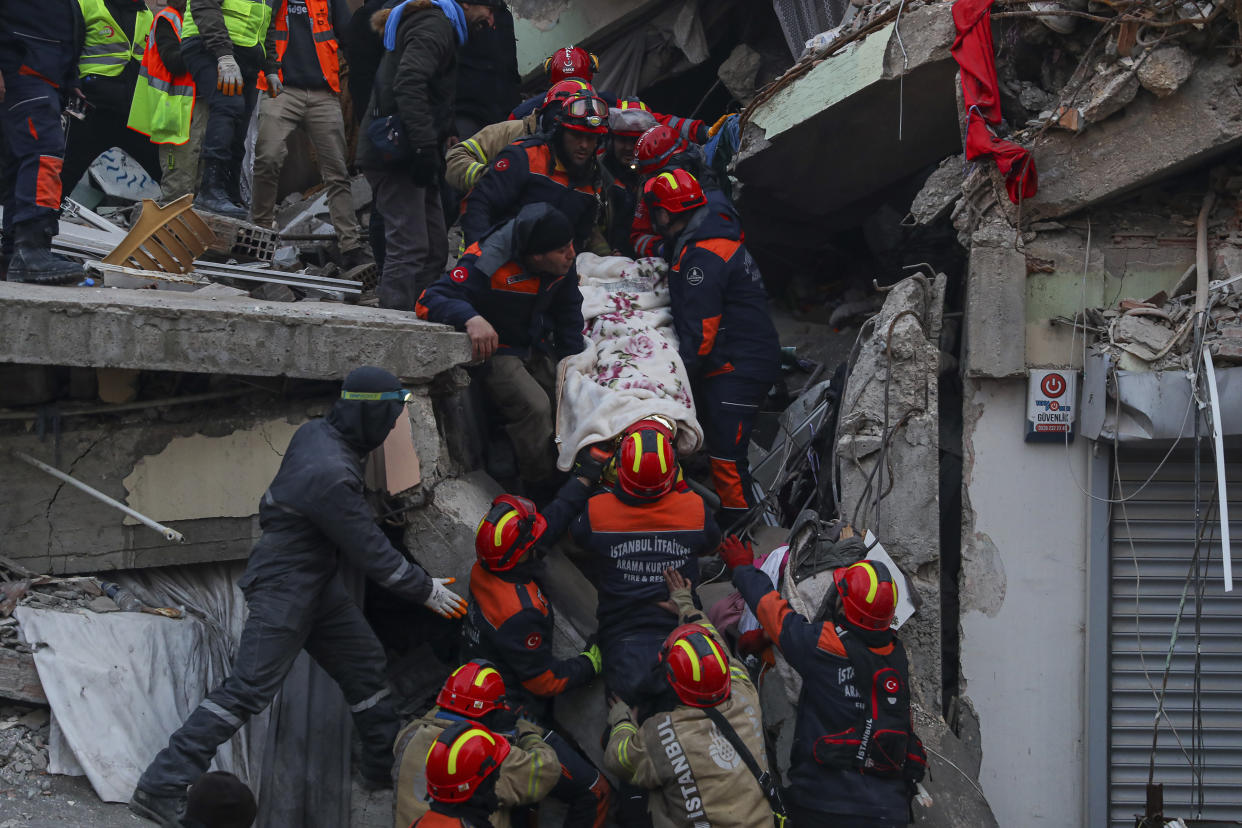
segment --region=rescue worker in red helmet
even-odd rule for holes
[[[541,541],[551,542],[563,534],[572,516],[582,507],[590,486],[602,475],[603,459],[587,450],[581,452],[570,479],[541,515],[530,500],[509,495],[497,497],[476,531],[476,563],[471,572],[469,605],[463,629],[464,649],[471,657],[482,657],[493,663],[503,676],[510,705],[541,725],[552,727],[551,698],[592,681],[601,672],[600,646],[591,642],[581,654],[562,660],[553,654],[554,616],[539,582],[543,569],[538,547]],[[563,774],[552,795],[568,804],[565,826],[602,826],[611,797],[610,785],[596,767],[562,737],[554,733],[546,737],[559,758]]]
[[[794,611],[763,572],[754,566],[752,549],[732,536],[721,545],[721,557],[733,571],[732,581],[764,629],[801,677],[804,686],[797,710],[787,803],[792,827],[831,825],[849,828],[895,828],[908,824],[910,798],[926,767],[926,756],[911,721],[908,663],[903,645],[892,627],[898,596],[898,586],[884,562],[866,560],[835,570],[832,590],[824,604],[824,617],[808,620]]]
[[[666,239],[665,257],[669,264],[669,291],[680,355],[690,378],[709,453],[714,485],[721,502],[721,523],[726,529],[742,518],[753,504],[752,485],[747,456],[750,436],[758,410],[780,370],[780,343],[768,309],[768,302],[760,271],[743,242],[743,233],[738,215],[723,194],[716,191],[705,193],[694,176],[681,168],[657,174],[644,185],[644,196],[655,229]]]
[[[705,191],[721,191],[715,171],[708,164],[701,148],[690,143],[667,126],[660,125],[651,128],[640,136],[635,145],[632,167],[637,175],[640,188],[649,180],[660,172],[684,169],[693,175]],[[648,207],[639,194],[631,229],[631,243],[639,257],[663,257],[665,239],[652,227]]]
[[[598,630],[607,687],[628,703],[636,704],[664,639],[677,623],[676,615],[660,604],[667,598],[663,570],[674,568],[695,585],[699,580],[698,557],[715,551],[721,533],[703,498],[679,481],[679,467],[671,429],[661,421],[649,419],[637,422],[625,432],[615,456],[616,486],[593,494],[570,528],[574,540],[588,553],[596,568]]]
[[[610,731],[604,757],[605,768],[627,783],[659,792],[649,797],[654,826],[747,828],[772,824],[772,808],[767,797],[773,782],[768,772],[758,692],[742,666],[730,663],[727,643],[698,607],[689,581],[670,568],[665,574],[669,596],[678,611],[680,625],[669,634],[659,652],[659,691],[634,709],[622,701],[614,701],[609,716]]]
[[[559,49],[545,61],[544,67],[552,85],[567,79],[579,79],[593,84],[595,74],[599,68],[599,62],[595,55],[579,47],[572,46]],[[667,126],[689,141],[701,144],[708,142],[710,126],[700,120],[653,112],[656,121]],[[511,112],[510,119],[522,119],[539,106],[540,96],[536,95],[524,101]],[[606,91],[597,91],[610,108],[621,108],[626,98]]]
[[[515,775],[510,766],[528,764],[534,753],[522,752],[501,734],[493,732],[479,722],[464,720],[453,724],[438,735],[425,754],[425,791],[429,799],[429,810],[412,824],[421,828],[498,828],[508,825],[508,814],[502,808],[502,800],[517,795],[535,802],[539,798],[510,790],[512,777],[530,773],[524,766]],[[546,745],[538,745],[532,734],[526,734],[520,741],[541,754],[540,761],[548,761]],[[546,763],[538,776],[547,776]],[[493,820],[499,811],[503,819]]]
[[[496,785],[497,808],[500,813],[512,807],[534,804],[549,795],[560,778],[560,765],[553,748],[543,740],[545,729],[518,716],[506,706],[504,681],[496,667],[485,660],[472,660],[458,667],[445,682],[432,709],[400,730],[393,748],[395,759],[395,806],[396,828],[406,828],[429,810],[426,800],[426,759],[436,740],[449,728],[461,722],[478,722],[495,734],[505,736],[511,744],[511,750],[499,767]],[[492,814],[492,824],[498,823],[498,815]]]
[[[608,107],[604,101],[592,93],[583,91],[566,98],[552,118],[552,129],[512,143],[497,155],[487,175],[478,181],[465,200],[465,210],[461,221],[465,244],[469,246],[487,235],[490,229],[512,218],[527,204],[545,202],[561,211],[570,221],[574,229],[575,248],[608,255],[610,249],[596,225],[599,218],[602,194],[609,182],[597,159],[599,144],[608,133]]]
[[[641,179],[632,167],[634,150],[638,138],[657,123],[642,101],[635,100],[622,101],[622,107],[610,109],[610,131],[600,163],[604,166],[612,181],[605,194],[603,229],[608,242],[614,253],[631,258],[635,258],[635,251],[631,242],[631,229],[635,213],[641,194]]]

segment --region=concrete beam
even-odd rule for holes
[[[329,303],[287,303],[260,301],[219,301],[187,293],[97,288],[70,289],[0,282],[0,361],[25,364],[99,367],[338,380],[360,364],[380,365],[411,383],[427,383],[436,375],[471,359],[468,337],[445,326],[426,323],[409,313]]]
[[[571,45],[597,46],[611,34],[648,12],[661,6],[660,0],[609,0],[605,2],[586,0],[512,0],[510,4],[514,17],[519,72],[525,81],[542,72],[544,60],[556,49]]]
[[[1027,275],[1027,257],[1016,245],[1016,231],[1000,222],[984,226],[974,233],[969,260],[967,307],[965,318],[965,362],[967,376],[995,378],[1024,376],[1027,368],[1025,346]]]
[[[955,35],[949,4],[936,4],[911,10],[900,19],[901,44],[893,23],[825,59],[754,112],[739,154],[735,173],[745,186],[743,200],[746,214],[769,213],[773,221],[812,225],[853,203],[961,149],[954,89],[957,67],[949,51]]]
[[[1237,84],[1237,70],[1224,57],[1199,64],[1187,82],[1165,99],[1142,93],[1119,114],[1105,120],[1079,134],[1050,130],[1033,150],[1039,176],[1039,193],[1023,203],[1023,220],[1035,221],[1067,215],[1087,206],[1109,200],[1147,184],[1181,173],[1242,145],[1242,93]]]

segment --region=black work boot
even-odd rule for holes
[[[139,816],[154,822],[164,828],[180,828],[183,824],[182,820],[185,814],[187,798],[185,794],[170,796],[161,796],[146,792],[140,788],[136,788],[128,805],[130,811]]]
[[[197,209],[232,218],[244,220],[248,217],[248,210],[233,203],[228,194],[226,184],[228,177],[228,172],[222,162],[214,160],[205,160],[200,186],[193,205]]]
[[[51,252],[51,244],[56,220],[35,219],[13,225],[14,249],[8,263],[6,277],[8,281],[53,285],[75,284],[83,279],[83,268],[82,264]]]
[[[248,210],[241,193],[241,166],[239,162],[238,164],[224,166],[226,171],[224,180],[226,192],[230,201],[240,208]]]

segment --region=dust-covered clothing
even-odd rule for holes
[[[526,118],[489,124],[474,134],[458,143],[448,150],[446,157],[445,181],[458,193],[467,193],[488,170],[492,160],[509,144],[535,132],[538,113],[531,113]]]

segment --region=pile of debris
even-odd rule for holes
[[[16,704],[12,705],[0,704],[0,797],[30,799],[41,794],[50,795],[51,780],[46,773],[49,763],[48,743],[50,732],[50,717],[47,708]]]

